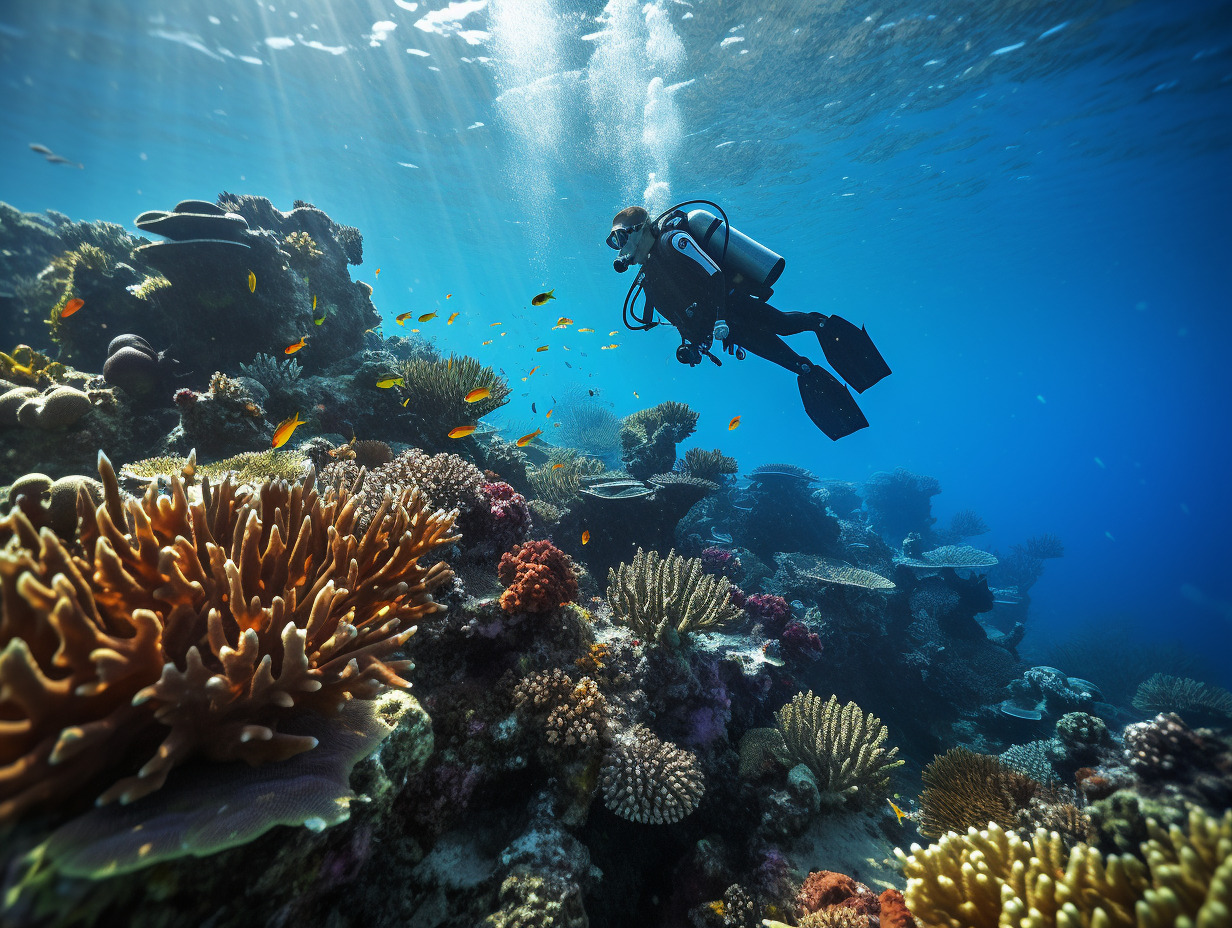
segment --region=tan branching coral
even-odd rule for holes
[[[1189,678],[1157,673],[1140,684],[1133,698],[1133,707],[1152,716],[1165,711],[1184,714],[1188,712],[1232,718],[1232,693],[1218,686],[1208,684]]]
[[[705,790],[704,775],[695,754],[673,744],[662,741],[644,726],[639,725],[617,738],[605,756],[600,776],[606,807],[618,815],[633,822],[660,824],[679,821],[693,811]]]
[[[299,269],[305,268],[316,262],[323,256],[323,252],[318,245],[307,232],[301,231],[292,232],[285,237],[282,246],[283,250],[290,256],[292,265]]]
[[[672,551],[664,558],[657,551],[645,552],[639,548],[631,563],[623,563],[610,571],[607,598],[615,622],[628,626],[644,640],[658,644],[675,644],[688,633],[710,628],[719,628],[741,619],[741,611],[729,602],[730,582],[724,577],[715,577],[705,573],[700,559],[685,559]]]
[[[358,502],[344,488],[319,498],[311,473],[300,486],[268,481],[251,491],[203,484],[203,501],[189,505],[181,480],[173,476],[169,497],[149,489],[143,500],[122,500],[110,463],[100,455],[105,501],[96,508],[79,496],[81,556],[73,554],[48,530],[37,533],[21,513],[11,513],[0,526],[12,534],[0,557],[0,821],[31,809],[100,794],[98,802],[131,801],[160,788],[170,770],[193,756],[258,763],[282,759],[314,747],[316,739],[281,734],[278,723],[308,711],[332,715],[353,698],[373,699],[386,687],[404,687],[408,661],[392,659],[420,617],[439,610],[430,592],[451,576],[445,564],[423,567],[419,558],[453,539],[450,515],[427,512],[419,495],[409,491],[385,500],[363,535],[353,534]]]
[[[910,855],[895,849],[908,881],[905,897],[912,914],[923,924],[949,928],[1043,928],[1054,925],[1081,928],[1158,928],[1183,925],[1204,928],[1226,925],[1232,908],[1232,811],[1217,820],[1192,809],[1187,833],[1176,827],[1166,832],[1152,822],[1149,840],[1141,846],[1146,863],[1131,855],[1104,855],[1084,843],[1067,850],[1062,836],[1040,829],[1027,838],[992,823],[984,830],[969,829],[965,834],[949,833],[927,849],[913,844]]]
[[[520,713],[536,718],[542,726],[546,752],[551,757],[574,758],[581,751],[598,749],[607,726],[607,704],[595,681],[586,675],[576,680],[560,669],[532,674],[520,680],[513,690],[513,703]]]
[[[905,762],[896,758],[898,747],[887,749],[882,746],[888,736],[888,729],[871,713],[866,715],[853,701],[841,706],[834,695],[824,702],[810,691],[799,694],[777,712],[778,729],[794,762],[806,764],[815,776],[824,801],[833,805],[844,801],[865,804],[881,800],[888,791],[890,772]]]

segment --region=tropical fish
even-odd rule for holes
[[[248,287],[251,293],[255,293],[257,281],[255,273],[251,269],[248,273]]]
[[[741,417],[739,414],[731,419],[728,426],[729,431],[735,429],[740,425]]]
[[[73,298],[66,303],[60,313],[60,318],[66,318],[72,315],[81,309],[85,303],[84,299],[80,298]]]
[[[552,327],[553,330],[565,329],[568,326],[561,324],[557,324]]]
[[[392,377],[381,380],[376,383],[377,388],[387,389],[396,385],[399,386],[404,386],[404,381],[402,377]]]
[[[601,346],[601,350],[609,350],[614,349],[619,347],[619,343],[613,343],[605,346]]]
[[[449,431],[448,436],[453,439],[460,439],[468,436],[474,433],[477,429],[477,425],[466,425],[453,428]]]
[[[298,410],[293,416],[282,421],[276,428],[273,435],[271,446],[274,448],[278,448],[285,444],[290,438],[295,429],[300,425],[304,424],[303,420],[299,419]]]
[[[536,353],[540,353],[549,350],[550,345],[543,345],[536,348]]]
[[[590,535],[589,530],[584,530],[581,537],[581,541],[582,545],[587,545],[590,539]]]
[[[545,415],[545,419],[546,418],[550,419],[552,415],[554,410],[550,409]]]
[[[374,273],[374,278],[379,276],[381,269],[377,268]]]
[[[640,396],[637,391],[633,391],[633,393],[634,397],[640,399]]]
[[[564,463],[557,463],[553,465],[551,469],[554,470],[562,468],[565,466]]]
[[[531,405],[532,413],[537,414],[536,403],[534,402],[533,401]]]
[[[528,372],[527,377],[528,377],[534,374],[538,369],[539,365],[536,365]]]
[[[618,334],[618,330],[611,330],[613,331],[609,332],[609,337],[612,337],[617,335]]]
[[[561,326],[565,326],[573,324],[573,320],[564,316],[562,316],[557,319],[556,325]]]
[[[452,293],[447,293],[445,297],[446,299],[450,299],[452,297]]]
[[[493,339],[489,339],[480,343],[484,346],[489,345],[493,343]]]
[[[419,316],[418,321],[421,323],[427,322],[435,318],[438,314],[435,312],[429,312],[431,313],[426,313]]]
[[[451,355],[447,363],[447,372],[452,370],[452,366],[453,356]]]
[[[288,355],[294,354],[302,348],[306,346],[306,336],[302,336],[297,342],[290,345],[284,349],[284,353]]]
[[[503,322],[492,322],[494,323],[490,323],[490,327],[495,327],[503,325]]]
[[[478,402],[488,397],[491,391],[489,387],[482,387],[471,390],[464,398],[465,402],[470,403]]]
[[[407,320],[414,315],[413,311],[407,311],[396,316],[395,320],[398,325],[404,325]]]
[[[323,315],[320,319],[314,319],[314,323],[317,327],[323,324],[326,318],[327,317]]]
[[[594,333],[595,330],[592,328],[588,328],[584,327],[577,330],[580,333]]]
[[[903,820],[908,815],[904,811],[897,806],[892,800],[887,798],[887,801],[897,818],[898,823],[901,825]]]
[[[448,325],[452,325],[456,319],[460,314],[460,312],[456,311],[449,316],[447,323]]]
[[[47,155],[52,154],[52,151],[47,147],[43,145],[35,143],[30,143],[29,146],[30,150],[36,153]]]
[[[556,299],[554,296],[554,287],[552,290],[540,293],[533,297],[531,301],[532,305],[537,307],[543,305],[550,300]]]
[[[401,406],[405,408],[409,403],[411,399],[411,397],[407,397],[402,401]]]
[[[313,294],[312,299],[312,304],[311,308],[315,316],[315,312],[317,305],[317,295]]]
[[[516,447],[525,447],[531,443],[538,435],[542,434],[543,429],[536,429],[535,431],[519,438],[516,442]]]

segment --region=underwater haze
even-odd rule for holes
[[[140,458],[266,452],[295,413],[288,451],[315,437],[331,467],[362,439],[461,455],[529,501],[541,484],[520,484],[496,460],[487,426],[508,443],[532,435],[518,468],[551,467],[583,413],[614,420],[672,400],[697,412],[696,425],[666,443],[678,473],[688,449],[721,449],[740,469],[656,535],[614,541],[564,503],[515,539],[557,546],[588,569],[577,601],[621,624],[607,575],[641,546],[697,557],[716,548],[767,568],[744,592],[793,600],[802,635],[818,633],[820,662],[745,668],[746,690],[694,653],[689,695],[724,684],[726,766],[697,730],[664,722],[675,698],[644,683],[646,629],[606,641],[644,697],[603,729],[616,745],[640,722],[699,756],[711,795],[738,806],[734,759],[745,730],[771,730],[775,710],[798,689],[850,699],[885,719],[907,762],[893,786],[926,845],[941,834],[915,804],[922,767],[957,744],[988,754],[1050,738],[1060,715],[1082,709],[1120,740],[1124,725],[1154,716],[1128,708],[1135,686],[1156,670],[1231,688],[1232,578],[1228,562],[1232,299],[1232,5],[1216,0],[607,0],[243,0],[11,1],[0,5],[0,201],[4,202],[1,352],[24,371],[18,341],[95,379],[33,381],[31,397],[60,383],[116,393],[124,417],[145,417],[140,439],[70,439],[18,416],[0,429],[0,486],[41,471],[53,482],[105,450],[117,470]],[[618,209],[643,204],[652,215],[694,198],[718,203],[734,227],[787,259],[769,302],[783,311],[837,315],[865,328],[893,373],[855,398],[870,425],[833,442],[809,419],[793,373],[756,356],[679,364],[675,329],[627,330],[621,308],[638,269],[617,275],[606,239]],[[290,230],[251,196],[288,215],[301,201],[323,211],[343,250],[346,226],[362,233],[362,263],[338,258],[329,297],[308,264],[286,266],[295,294],[225,318],[175,277],[138,312],[103,309],[104,287],[71,312],[72,287],[35,304],[54,255],[81,244],[60,221],[112,223],[152,241],[135,217],[188,200],[214,201],[271,241]],[[639,820],[600,798],[590,814],[559,815],[560,847],[581,843],[609,880],[562,874],[592,924],[742,924],[725,896],[682,863],[709,831],[647,842],[657,876],[630,876],[618,847],[640,843],[595,821]],[[1019,667],[969,661],[998,690],[931,720],[929,692],[913,710],[914,676],[894,670],[972,646],[943,619],[931,644],[908,626],[926,612],[906,585],[921,551],[961,542],[1001,559],[1000,568],[943,572],[955,597],[995,596],[971,616]],[[424,440],[397,425],[427,401],[405,382],[373,389],[381,359],[422,350],[437,358],[471,356],[509,385],[508,401],[489,411],[475,402],[475,436]],[[886,596],[877,647],[886,663],[851,664],[826,633],[827,593],[806,594],[780,556],[795,553],[871,571],[898,584],[903,606]],[[434,632],[405,673],[436,727],[437,758],[416,775],[461,809],[472,794],[431,771],[448,744],[458,783],[479,767],[441,719],[459,711],[457,681],[502,678],[432,669]],[[752,534],[740,516],[772,481],[753,470],[774,463],[803,469],[834,538],[798,543],[784,513],[781,545]],[[293,354],[317,393],[250,388],[254,420],[192,420],[191,404],[224,392],[209,374],[244,380],[236,359],[283,355],[298,334],[307,346]],[[466,586],[435,594],[514,677],[552,668],[485,626],[503,547],[492,541],[484,587],[445,553]],[[1052,666],[1108,689],[1095,668],[1063,664],[1101,647],[1136,659],[1125,690],[1042,708],[1024,696],[1019,670]],[[103,373],[102,343],[130,331],[179,360],[173,383],[161,357],[150,404]],[[794,924],[800,916],[749,874],[771,866],[735,851],[724,861],[757,916]],[[401,800],[425,860],[480,833]],[[863,487],[902,468],[896,487],[909,496],[934,477],[921,519],[879,508]],[[409,925],[497,918],[496,888],[478,879],[490,907],[469,910],[450,889]],[[506,793],[474,776],[518,809],[539,787],[522,760],[502,767]],[[1057,783],[1073,792],[1078,767],[1123,784],[1096,754],[1056,765]],[[624,441],[596,457],[657,493]],[[780,854],[798,876],[842,867],[794,846]],[[370,857],[368,850],[329,866],[340,900]],[[233,274],[238,296],[262,300],[281,276]],[[1005,732],[990,722],[1006,685],[1008,714],[1046,727]],[[910,847],[878,793],[875,832]],[[771,620],[744,632],[750,653],[779,637]],[[907,886],[900,872],[850,873],[875,888]],[[21,213],[60,235],[55,247],[14,225]],[[1005,565],[1021,563],[1034,540],[1034,576],[1016,586]],[[1184,795],[1218,817],[1230,791]],[[799,354],[825,361],[811,332],[786,337]],[[611,913],[618,872],[635,902],[622,917]],[[906,895],[919,924],[937,924],[920,889]],[[983,535],[946,529],[972,510],[987,524]],[[61,334],[85,321],[96,355]],[[0,754],[0,803],[6,774],[25,748]],[[591,669],[610,706],[621,686]],[[27,826],[24,800],[0,813]],[[361,413],[349,377],[366,376]],[[204,749],[212,763],[253,758]],[[7,367],[0,390],[26,385]],[[30,538],[0,522],[0,540]],[[20,636],[0,620],[0,647]],[[458,559],[480,573],[464,539]],[[495,732],[496,710],[473,706]]]

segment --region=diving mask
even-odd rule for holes
[[[615,250],[619,250],[623,249],[633,236],[641,230],[645,223],[639,223],[628,228],[616,228],[612,230],[606,240],[608,246]]]

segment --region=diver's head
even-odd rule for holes
[[[611,231],[606,241],[609,247],[619,251],[620,255],[614,262],[614,268],[619,272],[626,270],[630,265],[643,263],[655,238],[651,232],[651,224],[647,210],[640,206],[630,206],[617,213],[613,220]]]

